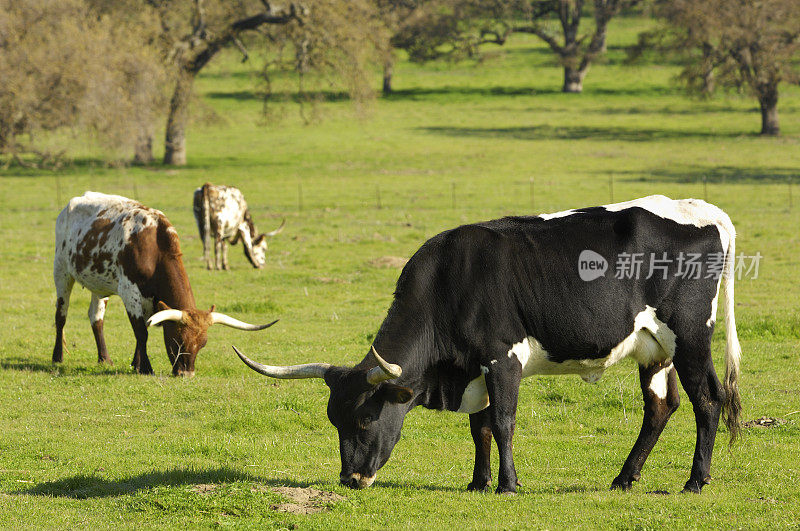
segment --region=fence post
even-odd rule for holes
[[[535,213],[535,184],[534,179],[535,178],[531,177],[529,183],[529,188],[531,207],[531,214]]]
[[[302,213],[303,207],[303,199],[302,182],[298,180],[298,211]]]
[[[56,169],[55,174],[56,193],[57,199],[57,205],[55,205],[59,208],[62,206],[61,201],[61,191],[59,171],[57,170]]]
[[[610,203],[614,204],[614,177],[613,173],[609,175],[609,185]]]

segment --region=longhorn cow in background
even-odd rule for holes
[[[136,345],[132,366],[140,374],[153,374],[146,348],[149,326],[162,325],[166,348],[174,375],[193,376],[197,352],[206,344],[208,327],[217,323],[244,330],[260,330],[272,325],[251,325],[215,311],[213,305],[209,311],[197,309],[191,287],[183,263],[177,231],[161,212],[120,196],[86,192],[83,196],[73,198],[58,216],[56,224],[56,243],[54,265],[54,279],[57,295],[55,320],[56,324],[56,339],[52,359],[55,364],[63,361],[63,328],[65,324],[73,285],[77,281],[92,292],[89,316],[98,351],[98,362],[110,362],[103,334],[103,319],[109,295],[117,294],[122,298],[136,338]]]
[[[267,233],[258,233],[242,193],[238,188],[207,183],[194,191],[193,209],[204,251],[204,256],[208,269],[229,269],[227,254],[228,250],[228,243],[235,244],[241,239],[246,257],[255,268],[261,268],[266,264],[267,238],[275,236],[283,230],[285,218],[277,229]],[[210,253],[213,241],[214,261],[211,260]]]
[[[692,403],[696,420],[696,444],[691,472],[683,490],[699,493],[709,480],[710,463],[721,411],[733,442],[739,428],[740,404],[738,385],[740,351],[734,319],[733,270],[735,227],[721,209],[700,200],[673,201],[660,195],[627,202],[530,217],[513,217],[458,227],[431,238],[414,254],[399,276],[393,303],[375,338],[371,352],[353,368],[317,363],[282,368],[257,363],[235,350],[250,368],[274,378],[323,378],[330,390],[327,416],[338,431],[341,460],[340,482],[355,488],[369,487],[399,440],[404,417],[414,406],[468,413],[476,452],[470,491],[491,487],[490,454],[492,437],[496,440],[499,456],[498,493],[514,493],[518,486],[512,451],[520,378],[538,374],[579,374],[586,382],[597,382],[607,367],[628,356],[637,361],[644,400],[644,416],[640,434],[611,488],[628,490],[640,476],[641,469],[669,418],[679,405],[678,378]],[[724,385],[718,380],[710,353],[722,272],[725,278],[726,370]],[[602,267],[602,261],[614,263],[623,257],[658,258],[661,268],[653,274],[642,268],[634,274],[611,274]],[[597,269],[582,277],[579,271],[587,251]],[[701,268],[688,278],[682,271],[691,256]]]

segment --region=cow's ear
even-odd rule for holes
[[[414,391],[412,389],[394,384],[388,383],[384,383],[381,389],[381,396],[385,401],[393,403],[405,403],[412,399],[414,395]]]
[[[171,309],[167,304],[162,301],[158,301],[157,306],[157,311],[159,311],[170,310]]]
[[[216,307],[214,304],[212,304],[209,310],[209,313],[211,313],[215,311]]]
[[[260,245],[266,238],[266,234],[261,234],[254,240],[253,244],[256,245]]]

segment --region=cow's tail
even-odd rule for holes
[[[212,266],[210,258],[211,242],[211,232],[210,221],[211,213],[209,195],[210,183],[205,183],[202,187],[202,210],[203,236],[204,257],[208,267],[210,270]]]
[[[740,373],[741,348],[738,338],[735,320],[734,297],[735,263],[735,229],[728,216],[724,215],[721,229],[728,233],[728,247],[726,251],[725,267],[723,276],[725,292],[724,307],[726,331],[726,351],[725,360],[726,364],[724,384],[725,398],[723,406],[723,418],[730,435],[730,444],[733,444],[740,432],[740,421],[741,405],[738,382]]]

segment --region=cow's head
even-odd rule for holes
[[[366,488],[374,482],[377,472],[388,460],[393,449],[399,439],[404,417],[410,407],[406,404],[415,396],[413,390],[387,381],[401,377],[402,367],[387,362],[372,348],[371,353],[378,365],[370,369],[338,367],[320,363],[290,366],[267,366],[251,360],[234,347],[236,352],[244,363],[259,373],[276,378],[323,378],[330,389],[330,396],[327,409],[328,418],[338,431],[341,462],[340,482],[352,488]]]
[[[253,242],[249,258],[253,266],[260,269],[266,264],[266,255],[268,246],[266,234],[260,234]]]
[[[173,376],[194,376],[197,353],[206,345],[208,328],[217,323],[238,329],[252,331],[261,330],[273,325],[276,321],[263,325],[252,325],[215,311],[214,305],[207,311],[196,309],[179,310],[171,308],[161,300],[156,307],[159,311],[148,319],[147,326],[162,325],[164,332],[164,339],[166,348],[172,367]]]
[[[253,239],[250,250],[245,249],[248,258],[254,267],[261,268],[266,264],[266,255],[268,247],[268,238],[275,236],[282,231],[285,225],[285,219],[283,219],[281,225],[276,229],[267,233],[262,233],[255,237],[255,227],[249,219],[246,221],[248,221]]]

